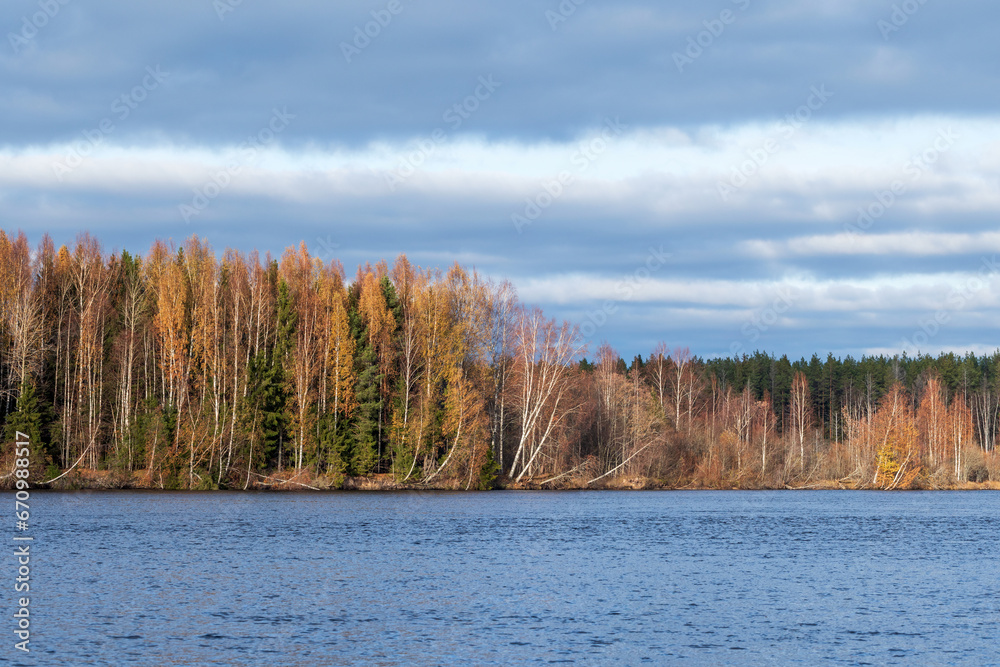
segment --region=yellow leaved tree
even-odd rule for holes
[[[873,421],[873,431],[877,442],[875,472],[872,485],[883,490],[909,488],[921,471],[920,458],[917,443],[918,430],[910,399],[900,383],[896,383],[883,399]]]

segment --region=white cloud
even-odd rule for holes
[[[375,197],[387,191],[386,175],[403,175],[400,187],[428,188],[441,195],[460,196],[470,185],[480,191],[494,190],[498,198],[529,193],[564,171],[586,186],[567,189],[565,201],[585,200],[598,191],[604,198],[616,191],[633,204],[655,211],[674,206],[681,210],[730,211],[765,205],[780,210],[788,194],[813,201],[811,217],[819,221],[850,217],[898,180],[907,188],[896,205],[925,213],[955,208],[996,211],[1000,206],[995,170],[1000,144],[1000,118],[931,117],[825,122],[817,117],[792,132],[790,125],[751,123],[728,128],[711,126],[689,133],[673,127],[637,130],[603,138],[599,127],[570,142],[492,142],[462,135],[435,142],[427,137],[396,144],[381,142],[358,149],[285,148],[276,143],[263,151],[248,170],[258,175],[246,187],[260,194],[297,199],[317,187]],[[118,146],[111,135],[98,146],[89,146],[82,136],[78,142],[19,150],[0,150],[0,186],[26,185],[54,190],[67,186],[115,190],[123,184],[161,188],[193,185],[240,154],[239,146],[179,148],[168,145]],[[58,181],[53,165],[85,151],[82,164]],[[741,168],[748,176],[727,201],[719,200],[718,184],[731,182]],[[960,137],[944,151],[933,151],[934,143],[949,127]],[[778,147],[759,167],[752,162],[770,139]],[[928,150],[933,163],[913,165]]]
[[[785,240],[751,240],[740,243],[741,247],[748,255],[765,259],[777,259],[793,257],[842,256],[870,255],[883,256],[942,256],[993,253],[1000,252],[1000,232],[960,233],[911,231],[896,233],[871,234],[858,230],[836,234],[796,237]]]
[[[755,309],[771,305],[777,300],[786,300],[794,305],[792,310],[809,312],[908,311],[955,309],[955,293],[962,294],[962,309],[1000,306],[1000,289],[1000,273],[986,273],[986,282],[978,283],[977,264],[964,273],[938,273],[876,276],[871,278],[824,280],[803,277],[754,281],[728,280],[651,278],[637,281],[628,274],[618,277],[607,277],[577,273],[528,278],[518,281],[520,292],[525,299],[532,301],[562,303],[584,303],[608,299],[641,303],[692,304],[715,308]]]

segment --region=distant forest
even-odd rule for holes
[[[456,264],[445,271],[414,266],[404,257],[361,266],[349,281],[339,260],[312,257],[303,243],[278,259],[229,249],[220,254],[194,236],[178,247],[158,240],[144,256],[106,253],[97,240],[84,232],[71,247],[56,247],[48,236],[31,249],[25,235],[0,233],[0,422],[3,426],[2,472],[10,483],[16,431],[30,435],[32,481],[168,488],[342,487],[363,478],[398,485],[472,489],[506,486],[576,487],[773,488],[833,485],[854,488],[947,488],[1000,479],[995,452],[1000,392],[1000,355],[787,359],[760,352],[735,358],[699,359],[682,346],[663,343],[626,363],[607,343],[588,351],[575,324],[547,319],[540,309],[521,304],[511,283],[486,280]]]

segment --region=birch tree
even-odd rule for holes
[[[792,382],[790,407],[789,412],[789,422],[791,426],[791,433],[794,440],[798,445],[799,454],[798,458],[800,473],[804,472],[805,464],[804,443],[807,432],[813,428],[814,422],[809,384],[805,374],[797,371]]]
[[[512,384],[514,405],[518,412],[520,433],[511,466],[511,474],[517,481],[537,471],[536,462],[550,444],[554,429],[573,406],[563,404],[568,392],[569,367],[585,349],[577,327],[565,322],[560,326],[553,320],[546,319],[539,308],[521,308],[517,319],[514,380]]]

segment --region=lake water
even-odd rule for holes
[[[12,621],[0,654],[19,664],[265,665],[610,664],[1000,664],[1000,575],[1000,493],[815,492],[568,492],[264,494],[208,493],[33,493],[32,653],[26,661],[12,647]]]

